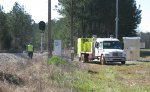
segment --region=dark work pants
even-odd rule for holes
[[[33,56],[33,52],[28,52],[28,55],[31,60]]]

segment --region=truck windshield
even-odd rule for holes
[[[121,49],[121,45],[119,41],[104,41],[103,44],[103,49]]]

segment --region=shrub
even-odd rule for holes
[[[63,65],[67,63],[66,60],[62,59],[63,58],[56,56],[54,56],[50,58],[49,57],[48,64],[61,65]]]

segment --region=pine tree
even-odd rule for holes
[[[82,36],[87,37],[91,37],[92,35],[96,35],[99,37],[107,37],[110,35],[115,35],[115,25],[116,9],[116,0],[73,0],[73,6],[74,28],[74,35],[77,36],[81,37]],[[140,8],[137,8],[135,0],[119,0],[119,33],[118,35],[120,39],[125,36],[136,36],[137,28],[141,21],[141,12]],[[60,4],[63,8],[59,10],[60,13],[66,16],[68,20],[68,24],[70,24],[71,8],[71,0],[59,0]]]

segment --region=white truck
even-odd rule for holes
[[[88,62],[90,60],[98,59],[100,62],[100,64],[106,64],[108,62],[121,62],[121,64],[125,64],[126,60],[126,56],[124,50],[121,49],[121,45],[119,40],[115,38],[109,37],[111,38],[78,38],[78,42],[77,45],[78,49],[77,49],[78,51],[79,61]]]

